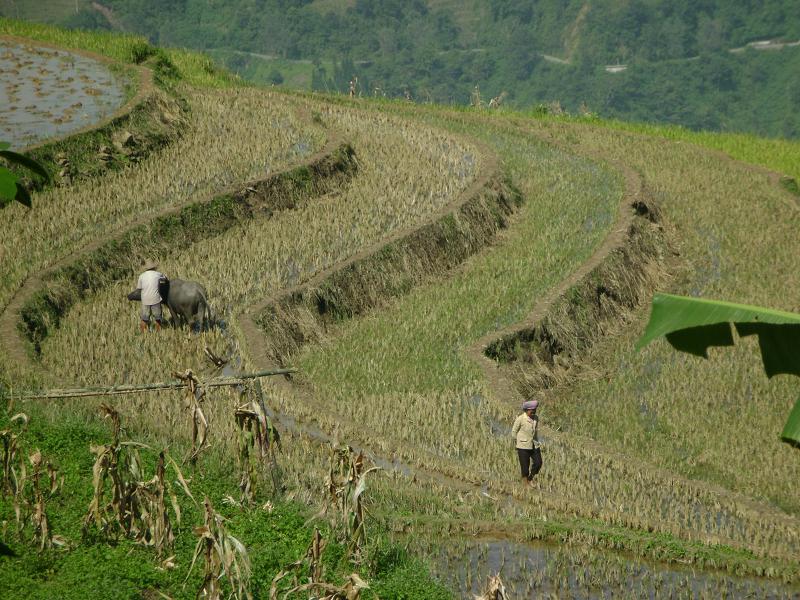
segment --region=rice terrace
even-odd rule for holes
[[[756,336],[739,335],[733,348],[711,348],[707,361],[676,350],[662,338],[638,349],[656,293],[717,299],[799,314],[800,142],[699,131],[551,112],[449,105],[253,86],[193,51],[157,47],[135,35],[68,30],[0,17],[0,137],[48,171],[46,179],[17,164],[12,167],[30,191],[31,207],[12,201],[0,210],[0,598],[494,598],[798,598],[800,586],[800,452],[780,436],[799,394],[796,377],[766,377]],[[208,308],[194,324],[142,322],[139,303],[127,299],[147,261],[170,279],[171,313],[179,279],[199,283]],[[541,470],[530,483],[520,481],[512,429],[523,401],[536,399]]]

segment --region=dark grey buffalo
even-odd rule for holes
[[[159,289],[163,302],[169,309],[172,316],[172,320],[180,325],[188,323],[193,329],[198,326],[201,330],[213,323],[213,315],[208,303],[206,290],[200,283],[178,279],[172,279],[161,282]]]

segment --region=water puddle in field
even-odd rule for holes
[[[432,565],[434,575],[456,592],[458,598],[471,598],[484,592],[488,577],[499,573],[510,598],[549,598],[606,599],[622,597],[655,598],[798,598],[800,586],[786,585],[776,581],[753,577],[734,577],[721,572],[696,571],[640,561],[615,553],[565,548],[543,543],[521,544],[499,539],[474,540],[450,540],[442,547],[441,540],[426,542],[432,544],[426,552]]]
[[[110,71],[107,66],[92,59],[65,51],[19,44],[0,40],[0,140],[11,142],[12,148],[18,150],[46,139],[65,135],[98,122],[114,113],[125,101],[124,82]]]

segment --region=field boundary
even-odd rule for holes
[[[608,163],[621,171],[625,179],[625,191],[619,205],[617,218],[610,232],[591,256],[541,300],[523,321],[486,335],[467,349],[467,355],[478,360],[490,385],[495,385],[498,398],[513,404],[516,394],[506,376],[486,354],[485,350],[504,335],[513,336],[540,323],[556,303],[618,255],[624,252],[625,246],[642,233],[636,226],[658,231],[658,235],[666,235],[657,207],[645,199],[645,188],[641,176],[628,166],[600,158],[582,149],[576,153],[582,156]],[[716,535],[699,537],[689,530],[657,521],[601,514],[592,508],[586,515],[576,505],[569,512],[584,518],[602,518],[606,529],[625,527],[638,531],[660,531],[659,535],[676,535],[686,547],[698,545],[696,564],[703,564],[705,554],[701,548],[724,547],[737,548],[747,552],[750,548],[741,542]],[[293,296],[304,296],[331,276],[334,270],[350,268],[354,261],[354,256],[311,281],[281,293],[250,308],[240,322],[249,357],[257,367],[274,368],[283,363],[270,356],[266,340],[252,339],[260,333],[254,314],[281,299],[291,302]],[[743,516],[756,512],[761,516],[767,516],[774,526],[780,524],[793,528],[797,525],[796,519],[758,503],[745,496],[720,487],[657,470],[657,476],[667,481],[728,499],[735,511]],[[462,490],[481,491],[484,484],[457,469],[442,469],[415,464],[397,463],[397,459],[388,459],[368,448],[361,448],[377,462],[398,466],[399,470],[425,480]],[[618,463],[621,469],[634,474],[641,471],[642,464],[605,448],[592,440],[579,439],[585,452]],[[272,380],[303,402],[311,401],[308,390],[288,377]],[[525,502],[505,485],[493,484],[487,489],[514,502]],[[668,276],[660,267],[643,276],[643,282],[653,284],[653,279]],[[334,421],[344,424],[346,420],[319,405],[315,410],[324,412]],[[563,150],[575,153],[573,149],[531,131],[535,135]],[[789,560],[787,556],[775,551],[768,551],[764,556],[779,560]],[[763,574],[762,568],[754,565],[744,568],[753,574]],[[654,546],[648,554],[658,560],[658,549]],[[563,436],[548,429],[546,434],[554,438]],[[628,543],[619,542],[614,548],[628,548]],[[614,311],[610,315],[623,318],[623,311]],[[298,428],[305,431],[303,424],[292,419]],[[792,579],[799,574],[790,569]],[[371,250],[373,254],[380,251],[380,247]],[[657,252],[652,257],[662,260]],[[729,570],[734,566],[724,561]],[[667,241],[663,251],[668,252]],[[545,539],[554,539],[548,534]]]
[[[510,402],[519,395],[505,372],[498,365],[502,362],[510,362],[511,355],[523,348],[530,357],[532,345],[542,347],[551,372],[559,367],[557,360],[567,344],[574,351],[587,348],[596,336],[590,334],[583,336],[574,331],[570,332],[571,343],[563,344],[551,334],[552,325],[547,322],[553,308],[570,294],[571,300],[589,303],[585,291],[595,283],[597,288],[596,304],[619,305],[624,298],[641,305],[641,294],[635,290],[636,285],[654,285],[665,273],[652,263],[663,260],[663,255],[668,252],[668,241],[647,244],[649,252],[639,254],[645,262],[641,273],[632,275],[621,268],[616,276],[630,281],[625,294],[590,280],[604,269],[608,260],[616,254],[625,253],[626,246],[651,229],[649,238],[665,237],[660,210],[646,195],[646,190],[641,176],[628,166],[617,161],[611,161],[591,152],[581,151],[580,155],[591,160],[605,162],[622,174],[625,182],[623,195],[618,205],[617,216],[610,232],[587,260],[554,287],[549,290],[524,319],[483,336],[467,348],[466,355],[478,365],[497,396]],[[573,150],[551,136],[545,136],[545,141],[566,152]],[[620,319],[623,311],[606,308],[607,316],[595,311],[594,318],[605,316]],[[541,379],[542,383],[553,384],[545,374]],[[628,309],[636,309],[629,303]]]
[[[325,269],[303,283],[280,291],[244,309],[236,316],[250,357],[256,364],[281,365],[303,345],[316,339],[327,324],[360,315],[403,293],[427,280],[451,270],[488,243],[499,230],[506,227],[508,218],[522,201],[520,195],[512,189],[501,173],[496,155],[482,144],[474,141],[485,160],[475,181],[452,201],[417,224],[399,230],[351,256]]]
[[[0,338],[10,359],[31,366],[27,348],[30,343],[37,352],[50,327],[57,326],[60,317],[75,303],[90,293],[104,287],[120,277],[130,275],[140,262],[167,243],[174,250],[176,243],[186,246],[196,241],[218,234],[257,212],[270,215],[275,211],[295,208],[302,197],[327,193],[352,175],[357,168],[353,148],[338,134],[308,160],[271,174],[266,178],[235,184],[198,200],[192,199],[166,208],[153,215],[139,220],[66,256],[45,270],[28,277],[0,315]],[[18,322],[25,333],[25,340],[19,335]],[[205,217],[214,218],[206,222]]]

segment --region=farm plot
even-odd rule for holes
[[[608,379],[581,378],[573,387],[558,392],[559,401],[548,404],[550,419],[568,431],[588,435],[614,448],[690,478],[700,479],[744,493],[796,516],[800,515],[800,495],[790,483],[800,476],[797,451],[777,439],[798,392],[791,378],[765,379],[756,345],[742,339],[735,348],[713,351],[709,362],[677,354],[665,343],[656,343],[636,354],[632,346],[643,330],[645,313],[619,337],[605,341],[592,354],[590,368]],[[709,155],[696,147],[595,129],[578,134],[568,127],[554,124],[546,126],[559,138],[573,136],[574,141],[627,160],[644,173],[678,232],[685,268],[665,291],[762,305],[797,312],[800,281],[795,265],[799,248],[796,231],[800,220],[795,199],[770,181],[764,173]]]
[[[30,46],[0,40],[0,86],[7,100],[0,113],[0,138],[17,147],[30,145],[40,140],[65,134],[90,125],[113,113],[125,100],[125,82],[114,75],[107,66],[87,57],[53,49]]]
[[[26,212],[22,207],[9,207],[0,225],[0,255],[5,270],[0,286],[0,306],[5,306],[14,292],[28,276],[47,267],[66,255],[105,238],[136,223],[146,222],[162,210],[206,197],[235,183],[268,174],[293,161],[298,161],[320,147],[324,141],[324,132],[297,115],[295,108],[280,96],[253,90],[237,90],[224,93],[217,91],[187,91],[191,107],[184,135],[172,145],[139,163],[97,178],[81,181],[73,186],[55,187],[36,195],[36,211]]]
[[[235,314],[240,308],[281,287],[292,285],[400,229],[412,225],[446,204],[472,183],[485,160],[476,147],[455,136],[382,114],[313,104],[307,108],[317,111],[324,122],[342,132],[352,142],[359,164],[357,174],[343,191],[290,211],[275,213],[269,220],[258,218],[182,252],[163,257],[160,268],[170,276],[202,281],[208,288],[211,300],[224,324],[202,335],[193,335],[185,330],[167,328],[158,335],[141,336],[137,330],[138,306],[124,300],[134,281],[114,285],[74,307],[56,332],[47,338],[42,348],[42,367],[52,381],[82,384],[109,382],[161,380],[171,371],[191,368],[200,373],[208,363],[202,351],[207,344],[222,354],[237,332]],[[138,416],[144,429],[161,432],[167,440],[174,432],[163,419],[151,418],[160,411],[175,411],[174,403],[145,400],[149,408]]]
[[[393,454],[435,470],[507,491],[516,469],[506,430],[516,411],[486,386],[477,368],[464,361],[463,348],[485,332],[519,318],[533,304],[537,282],[545,291],[586,257],[592,246],[559,256],[554,249],[591,236],[574,231],[587,224],[591,211],[571,223],[573,235],[558,232],[558,227],[571,227],[562,213],[577,204],[564,181],[538,188],[549,189],[553,212],[547,213],[537,202],[526,209],[501,246],[469,263],[462,273],[443,284],[415,290],[385,313],[344,324],[325,344],[311,348],[298,362],[314,395],[336,414],[329,417],[294,399],[292,393],[276,394],[282,410],[319,423],[325,428],[342,427],[344,433],[384,454]],[[611,455],[579,435],[564,436],[548,429],[545,456],[550,466],[540,477],[537,507],[542,516],[555,512],[596,518],[627,527],[654,529],[686,539],[737,546],[781,557],[795,556],[800,544],[796,522],[768,505],[752,502],[747,496],[722,494],[715,488],[671,476],[668,472]],[[606,215],[614,186],[584,179],[574,190],[606,190]],[[577,172],[574,162],[569,167],[542,171],[566,180]],[[520,153],[537,159],[527,172],[553,165],[532,151]],[[685,159],[684,168],[716,161],[708,156]],[[542,411],[546,423],[550,413],[555,398]],[[528,275],[527,287],[512,287]],[[562,134],[578,141],[578,134],[567,131]],[[623,151],[606,154],[623,158]],[[520,269],[502,268],[510,263]],[[384,410],[389,405],[403,410]],[[542,235],[542,228],[555,236]]]

